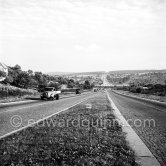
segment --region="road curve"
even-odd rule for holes
[[[10,133],[18,130],[27,126],[31,123],[36,122],[41,119],[45,118],[63,110],[76,104],[93,96],[99,94],[97,93],[88,93],[83,95],[78,95],[74,97],[59,99],[61,100],[48,101],[32,103],[27,104],[23,105],[24,104],[18,105],[13,106],[15,105],[0,108],[0,138]]]
[[[129,97],[124,96],[119,94],[117,94],[111,91],[109,91],[110,96],[113,101],[122,114],[136,132],[139,136],[144,142],[153,154],[158,160],[162,166],[166,166],[166,108],[163,106],[156,105],[155,103],[143,101]]]

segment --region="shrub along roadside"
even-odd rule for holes
[[[7,97],[21,97],[27,95],[36,95],[39,93],[35,90],[29,89],[24,89],[12,86],[1,85],[0,83],[0,99]]]
[[[84,103],[73,108],[64,113],[60,114],[42,122],[34,126],[14,134],[4,139],[0,140],[0,165],[45,165],[49,166],[53,165],[60,166],[85,166],[83,165],[92,166],[90,165],[102,166],[106,165],[107,166],[136,166],[138,165],[135,161],[134,153],[127,144],[125,140],[125,135],[122,131],[121,126],[118,125],[118,123],[112,124],[106,123],[106,126],[101,123],[97,123],[97,120],[104,122],[105,119],[108,122],[112,122],[115,118],[112,113],[112,111],[108,101],[105,95],[102,96],[93,98],[88,103]]]

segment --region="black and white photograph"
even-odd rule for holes
[[[166,166],[166,0],[0,0],[0,166]]]

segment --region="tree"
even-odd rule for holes
[[[27,88],[30,87],[30,77],[27,72],[23,71],[24,72],[19,73],[16,78],[15,81],[16,86],[23,88]]]
[[[72,80],[71,78],[68,82],[68,88],[73,88],[75,85],[73,78]]]
[[[136,88],[136,93],[141,93],[141,88],[139,87]]]
[[[90,89],[91,88],[90,83],[87,79],[84,84],[84,89]]]
[[[56,82],[50,82],[48,85],[48,86],[53,87],[57,90],[59,89],[58,83]]]
[[[93,82],[91,85],[91,89],[95,87],[95,84]]]
[[[67,79],[62,77],[58,77],[58,82],[61,84],[68,84],[68,80]]]
[[[164,91],[164,96],[166,96],[166,80],[163,82],[165,82]]]
[[[37,87],[38,86],[38,82],[34,79],[30,77],[29,87]]]
[[[9,67],[8,72],[8,76],[10,77],[10,81],[13,80],[13,82],[11,82],[12,85],[17,86],[17,80],[16,82],[17,77],[22,71],[20,66],[18,65],[13,66],[15,67]]]
[[[43,77],[41,72],[35,72],[34,79],[35,77],[35,79],[38,83],[39,84],[43,84]]]
[[[80,81],[76,81],[75,83],[76,87],[80,87],[81,86],[79,82]]]
[[[4,81],[10,84],[13,82],[13,77],[11,76],[7,76]]]
[[[0,71],[0,77],[6,77],[6,73],[4,71]]]
[[[16,73],[14,74],[19,74],[21,71],[22,73],[21,66],[17,65],[16,64],[13,68],[12,66],[12,70]]]
[[[29,77],[30,76],[32,76],[33,75],[33,71],[32,70],[28,70]]]

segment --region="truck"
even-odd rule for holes
[[[72,93],[72,92],[76,94],[81,94],[81,89],[79,88],[64,88],[66,89],[61,89],[61,92],[64,93]]]
[[[98,90],[98,88],[93,88],[93,92],[97,92]]]
[[[55,100],[53,99],[59,100],[59,97],[61,96],[59,96],[61,92],[62,91],[57,91],[55,87],[45,87],[43,92],[42,92],[40,97],[42,101],[43,100],[45,99],[50,100]]]

